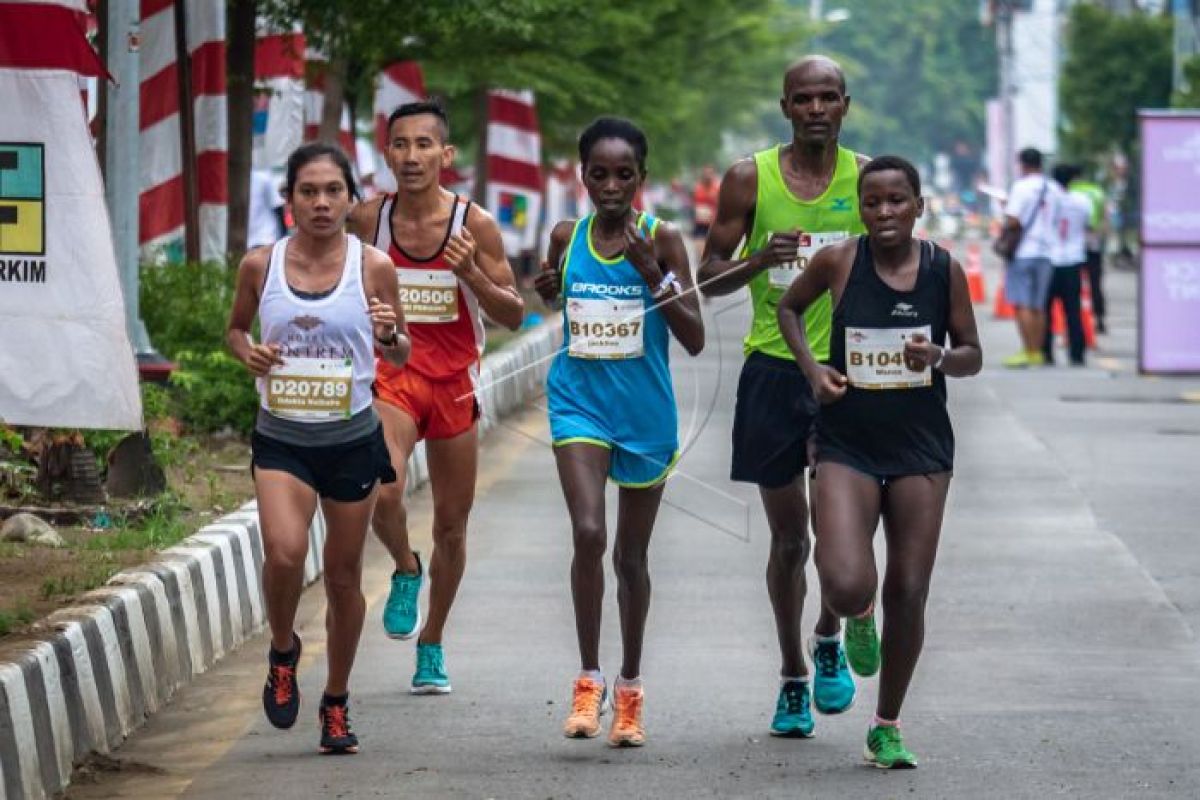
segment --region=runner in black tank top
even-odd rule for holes
[[[885,283],[876,271],[868,237],[859,238],[852,269],[833,316],[829,365],[844,375],[849,375],[847,361],[853,361],[854,371],[876,379],[856,387],[853,378],[842,400],[824,407],[817,419],[818,459],[845,464],[881,480],[909,475],[952,471],[954,440],[946,405],[945,375],[938,369],[912,373],[893,357],[902,354],[901,337],[922,329],[939,348],[945,344],[950,298],[950,257],[946,251],[928,242],[921,242],[916,283],[910,291],[901,291]],[[882,351],[872,346],[873,335],[867,331],[895,331],[896,350],[892,359],[880,358]],[[928,385],[892,390],[878,388],[890,377],[909,382],[928,381]]]
[[[904,747],[898,725],[899,713],[923,643],[925,606],[953,464],[953,437],[946,409],[945,376],[965,377],[979,372],[982,356],[964,271],[942,251],[912,238],[912,229],[923,210],[918,173],[906,160],[885,156],[868,163],[860,172],[858,197],[867,237],[832,245],[819,252],[788,290],[778,306],[781,331],[820,402],[815,500],[816,563],[825,601],[833,612],[846,618],[846,651],[852,669],[867,677],[883,666],[875,717],[867,735],[866,758],[880,768],[915,767],[918,759]],[[827,290],[832,293],[834,312],[830,364],[818,364],[806,346],[802,313]],[[871,540],[882,517],[887,540],[887,563],[882,599],[887,624],[881,649],[874,622],[874,600],[879,579]]]

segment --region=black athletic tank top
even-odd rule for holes
[[[917,280],[912,291],[899,291],[887,285],[877,274],[866,235],[861,237],[847,284],[833,315],[829,364],[852,380],[843,399],[821,407],[817,422],[818,458],[846,464],[880,478],[949,471],[953,468],[954,437],[946,407],[945,376],[937,369],[918,374],[907,369],[901,359],[904,338],[919,330],[940,347],[945,345],[950,306],[950,254],[929,242],[921,241]]]

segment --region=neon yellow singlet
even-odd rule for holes
[[[785,184],[780,167],[781,145],[754,154],[757,171],[757,195],[753,226],[742,255],[748,256],[764,248],[772,233],[799,230],[806,234],[816,234],[808,248],[802,247],[802,255],[814,253],[820,244],[866,232],[860,218],[857,193],[858,163],[853,151],[839,146],[837,162],[832,180],[823,194],[811,201],[803,201],[794,196]],[[758,352],[790,361],[793,357],[780,332],[776,315],[778,303],[786,288],[787,272],[765,269],[749,282],[753,308],[751,328],[744,340],[744,354]],[[815,358],[822,361],[828,360],[832,310],[830,296],[827,292],[809,308],[804,316],[807,341]]]

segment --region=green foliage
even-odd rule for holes
[[[140,387],[145,425],[151,427],[156,422],[171,419],[177,401],[167,388],[155,384],[142,382]],[[81,431],[85,445],[93,451],[102,471],[107,463],[108,455],[117,444],[129,435],[129,431],[90,429]],[[151,445],[155,456],[160,464],[168,465],[179,461],[176,452],[182,447],[182,440],[167,431],[154,429],[151,434]]]
[[[202,264],[168,264],[160,266],[144,266],[140,273],[140,310],[155,349],[173,361],[183,351],[202,352],[224,349],[225,331],[233,297],[236,272],[219,261]]]
[[[846,145],[873,156],[890,152],[920,162],[928,162],[936,151],[949,151],[960,140],[982,151],[985,123],[985,100],[997,94],[997,63],[994,34],[980,24],[978,4],[953,0],[922,0],[918,3],[889,0],[847,0],[838,4],[853,14],[847,22],[829,26],[821,35],[818,50],[838,59],[845,67],[852,104],[842,137]],[[781,133],[791,133],[781,122]]]
[[[1064,120],[1061,139],[1065,155],[1075,160],[1097,162],[1115,150],[1131,156],[1136,153],[1137,110],[1143,108],[1164,108],[1169,104],[1172,78],[1172,24],[1169,18],[1139,13],[1120,15],[1096,5],[1082,3],[1072,6],[1067,29],[1066,52],[1060,83],[1060,104]]]
[[[1186,90],[1175,93],[1172,100],[1173,106],[1178,108],[1195,109],[1200,109],[1200,55],[1195,55],[1183,63],[1182,68]]]
[[[25,605],[22,604],[13,609],[0,610],[0,636],[5,636],[14,630],[29,624],[34,621],[36,617],[35,613]]]
[[[392,0],[272,0],[267,9],[278,22],[302,20],[330,51],[349,57],[348,93],[369,103],[370,83],[381,64],[398,57],[420,60],[429,90],[449,100],[454,140],[468,152],[477,146],[481,91],[492,87],[531,88],[537,93],[539,118],[547,155],[571,154],[580,128],[600,114],[630,116],[646,129],[651,145],[651,172],[664,177],[682,166],[710,161],[717,154],[723,132],[757,128],[758,111],[773,101],[784,66],[802,54],[807,13],[786,0],[680,0],[590,2],[586,0],[438,0],[406,5],[400,17]]]
[[[228,428],[247,436],[253,428],[258,405],[258,397],[253,380],[243,365],[221,348],[210,352],[182,351],[176,354],[178,369],[171,375],[170,384],[183,394],[178,407],[180,417],[191,429],[202,432],[213,432]]]
[[[83,545],[84,550],[104,552],[123,550],[161,549],[173,545],[190,535],[192,528],[186,524],[183,513],[186,509],[179,496],[167,491],[153,500],[149,513],[134,522],[119,518],[111,532],[95,535],[87,539]]]

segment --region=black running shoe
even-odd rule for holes
[[[351,727],[347,704],[321,704],[319,711],[319,717],[321,729],[321,736],[319,752],[326,755],[356,754],[358,750],[358,740]]]
[[[298,716],[300,704],[300,696],[297,681],[297,668],[302,648],[301,639],[293,633],[294,645],[292,652],[280,658],[271,650],[268,655],[269,667],[267,680],[263,690],[263,707],[269,722],[276,728],[287,729],[293,726]]]

